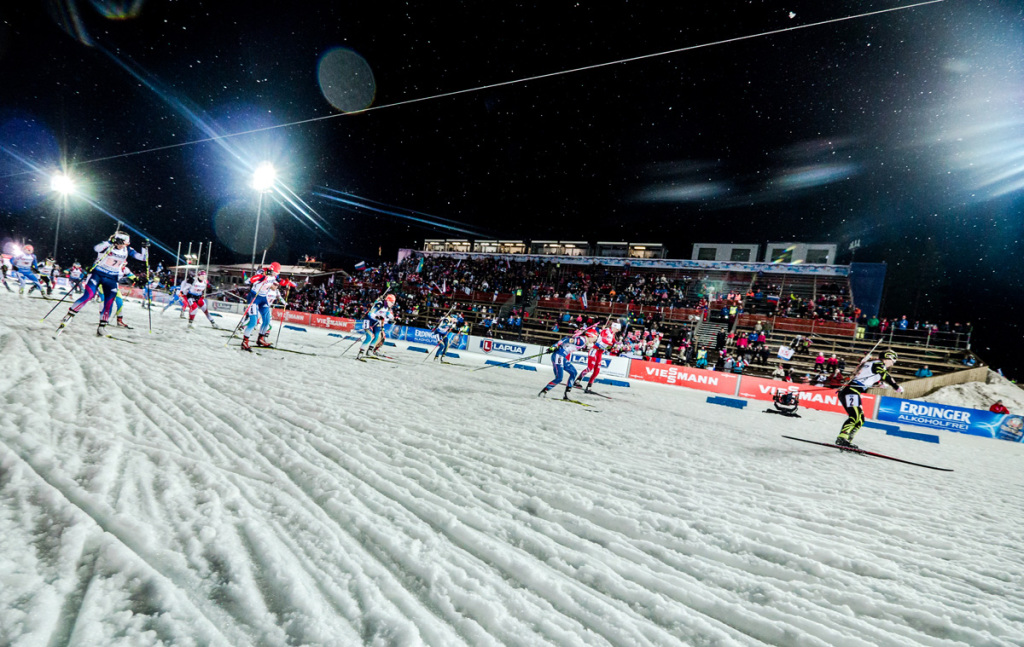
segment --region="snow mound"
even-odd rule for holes
[[[997,400],[1001,400],[1012,413],[1024,413],[1024,391],[1016,385],[998,374],[990,372],[989,383],[975,382],[947,386],[919,399],[923,401],[960,407],[987,410]]]

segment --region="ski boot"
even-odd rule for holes
[[[365,361],[364,354],[364,349],[360,348],[357,353],[355,359],[359,361]]]
[[[591,386],[588,384],[584,389],[583,393],[588,394],[592,393]]]
[[[188,323],[187,328],[190,330],[194,329],[194,319],[190,318]]]
[[[261,347],[268,348],[272,347],[272,344],[268,340],[268,334],[259,334],[257,341],[257,346]]]
[[[838,436],[834,444],[841,448],[858,449],[858,446],[852,443],[847,439],[841,436]]]
[[[100,321],[97,330],[97,336],[101,336],[101,337],[106,335],[106,327],[109,323],[106,321]]]
[[[544,397],[548,392],[548,388],[546,387],[543,389],[538,393],[538,397]]]
[[[117,316],[116,321],[116,325],[119,327],[127,328],[128,329],[132,329],[132,327],[126,323],[124,321],[122,316]]]
[[[563,396],[563,400],[570,400],[570,394],[572,389],[571,385],[565,389]]]
[[[219,328],[215,321],[211,319],[210,318],[210,323],[213,329],[219,329]]]
[[[245,336],[243,336],[241,347],[242,350],[252,352],[249,342],[249,337]]]
[[[68,313],[63,317],[57,330],[58,334],[67,326],[76,313],[69,309]]]
[[[184,310],[181,310],[179,315],[179,319],[180,318],[184,319],[186,315]]]

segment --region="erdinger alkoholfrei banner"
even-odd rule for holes
[[[958,407],[921,401],[882,397],[878,411],[879,420],[926,427],[1017,442],[1021,442],[1024,437],[1024,416],[1016,414],[998,414],[988,411]]]
[[[776,391],[791,391],[798,394],[800,406],[804,408],[846,413],[839,401],[836,390],[808,384],[799,384],[744,375],[741,380],[738,393],[739,397],[767,401],[771,401]],[[870,418],[874,409],[876,396],[869,394],[862,394],[862,408],[866,418]]]

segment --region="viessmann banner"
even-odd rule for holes
[[[679,386],[729,395],[734,394],[739,376],[731,373],[712,371],[638,360],[630,360],[629,371],[629,378],[639,380]]]
[[[1013,414],[998,414],[982,410],[964,408],[921,401],[882,397],[878,412],[878,419],[897,423],[920,426],[1017,442],[1021,442],[1024,437],[1024,416]]]
[[[741,380],[738,393],[739,397],[767,401],[771,401],[776,391],[790,391],[798,394],[800,407],[846,414],[839,401],[836,390],[809,385],[798,384],[744,375]],[[862,398],[862,406],[866,418],[870,418],[875,406],[876,395],[864,394]]]

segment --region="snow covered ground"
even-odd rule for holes
[[[178,317],[154,315],[154,334],[145,331],[145,311],[136,304],[125,305],[133,330],[114,333],[137,344],[95,337],[96,306],[89,305],[57,343],[51,337],[59,317],[39,322],[53,302],[0,294],[0,644],[24,647],[79,645],[741,645],[826,646],[1024,644],[1023,446],[944,432],[938,445],[862,431],[857,442],[873,450],[957,470],[949,474],[785,440],[783,433],[824,441],[834,439],[842,417],[810,410],[794,421],[768,414],[753,401],[743,411],[707,404],[701,392],[655,385],[603,389],[615,400],[591,399],[592,408],[535,397],[551,373],[496,368],[484,370],[424,363],[422,354],[393,350],[400,363],[364,363],[337,357],[349,342],[330,348],[293,346],[302,335],[283,332],[281,345],[317,353],[317,357],[270,351],[254,356],[224,346],[226,333],[203,327],[187,335]]]

